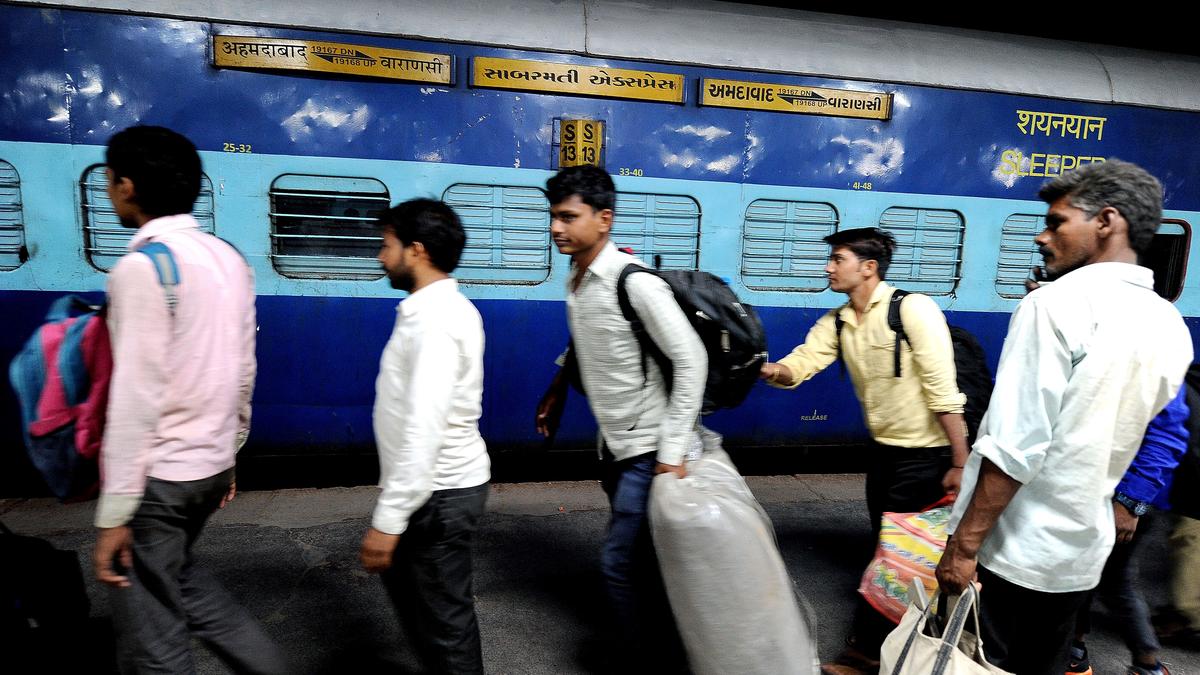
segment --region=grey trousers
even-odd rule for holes
[[[119,669],[123,673],[153,673],[192,674],[195,670],[190,648],[191,634],[202,640],[236,672],[261,674],[289,672],[285,657],[256,620],[229,595],[216,579],[195,565],[191,549],[206,522],[228,490],[233,477],[233,469],[198,481],[172,482],[149,478],[141,504],[130,524],[133,534],[133,569],[126,571],[132,586],[110,590]]]

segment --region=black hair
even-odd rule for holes
[[[605,170],[589,165],[564,168],[547,181],[546,196],[551,205],[558,204],[578,194],[582,202],[596,210],[615,210],[616,190],[611,177]]]
[[[460,220],[454,210],[442,201],[430,199],[413,199],[396,205],[384,211],[379,217],[378,222],[382,230],[391,231],[406,247],[418,241],[423,245],[433,265],[443,272],[449,274],[457,267],[466,242],[466,235]]]
[[[1064,173],[1045,183],[1039,190],[1038,197],[1050,205],[1065,196],[1071,205],[1085,212],[1089,218],[1096,216],[1104,207],[1113,206],[1128,222],[1128,240],[1131,248],[1139,254],[1145,253],[1162,221],[1163,187],[1156,178],[1137,165],[1113,158],[1103,162],[1092,163]]]
[[[890,233],[877,227],[867,227],[839,231],[824,238],[824,241],[834,248],[841,247],[847,248],[861,260],[873,260],[877,262],[878,268],[878,275],[881,280],[885,279],[896,248],[896,238]]]
[[[107,145],[105,162],[116,178],[127,178],[134,184],[134,201],[146,216],[158,217],[191,212],[200,192],[202,171],[200,158],[194,144],[181,134],[166,128],[154,126],[135,126],[123,130],[112,136]]]

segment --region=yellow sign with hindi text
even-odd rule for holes
[[[389,49],[359,45],[305,40],[222,35],[215,35],[213,39],[213,65],[219,67],[277,70],[298,70],[382,78],[449,85],[453,83],[453,63],[451,55]]]
[[[595,96],[675,103],[684,103],[684,76],[680,74],[525,60],[484,57],[473,57],[471,86],[478,87],[552,93]]]
[[[740,81],[706,78],[701,81],[700,105],[707,106],[883,120],[890,119],[892,108],[892,94],[888,93],[857,91],[772,83]]]

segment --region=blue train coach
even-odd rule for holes
[[[7,363],[56,297],[69,292],[98,292],[132,233],[119,225],[104,192],[103,147],[111,133],[136,123],[168,125],[190,137],[201,151],[206,178],[195,216],[245,253],[257,276],[260,334],[250,458],[278,458],[281,466],[370,459],[373,382],[398,300],[375,261],[374,215],[387,204],[423,195],[451,202],[468,226],[468,246],[458,277],[484,317],[487,339],[483,432],[495,452],[539,447],[532,411],[567,337],[563,302],[569,261],[550,246],[548,210],[539,186],[562,164],[600,162],[618,181],[615,240],[666,267],[707,269],[727,279],[742,299],[759,308],[776,358],[798,344],[820,314],[844,300],[826,286],[822,238],[840,228],[876,225],[892,230],[902,244],[888,280],[934,297],[952,321],[978,334],[993,364],[1031,264],[1044,206],[1035,196],[1041,181],[1074,167],[1118,156],[1149,168],[1165,185],[1166,212],[1150,258],[1161,294],[1175,301],[1196,334],[1200,295],[1186,272],[1199,210],[1200,66],[1194,59],[1157,53],[713,2],[691,4],[586,0],[326,3],[308,0],[233,2],[100,0],[92,2],[0,3],[0,304],[7,328],[0,333],[0,362]],[[716,414],[709,423],[738,448],[804,448],[814,457],[862,442],[866,433],[850,386],[833,368],[791,394],[762,388],[738,409]],[[17,407],[7,386],[0,389],[0,491],[27,492],[37,482],[21,455]],[[569,408],[559,447],[580,448],[594,444],[595,427],[578,397]]]

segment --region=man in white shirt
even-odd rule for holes
[[[604,467],[603,486],[609,497],[612,515],[601,561],[609,598],[622,640],[620,650],[626,670],[670,672],[686,667],[651,543],[647,514],[647,500],[652,479],[657,473],[672,472],[683,477],[686,453],[698,444],[698,419],[708,372],[707,352],[664,280],[650,273],[630,274],[625,281],[629,300],[650,339],[671,363],[670,386],[654,358],[644,352],[618,304],[617,281],[626,265],[641,264],[635,257],[618,251],[609,238],[613,222],[616,191],[610,176],[600,168],[586,166],[564,169],[547,182],[552,237],[559,252],[572,256],[572,271],[568,284],[568,319],[583,388],[600,429]],[[538,430],[548,437],[556,429],[566,395],[567,377],[560,370],[539,406],[536,422]]]
[[[443,202],[421,199],[401,203],[380,215],[383,239],[379,258],[394,288],[411,293],[398,307],[394,330],[381,358],[373,417],[380,462],[382,491],[361,548],[360,558],[367,571],[379,573],[424,665],[432,672],[457,675],[483,673],[480,638],[473,597],[472,540],[487,499],[491,463],[478,428],[482,396],[484,335],[479,311],[460,292],[450,273],[456,268],[465,244],[465,233],[457,215]]]
[[[1045,230],[1035,238],[1052,283],[1023,298],[1012,318],[999,365],[992,401],[964,473],[963,488],[947,529],[953,533],[936,573],[945,591],[958,592],[977,575],[982,585],[982,630],[990,662],[1019,675],[1062,674],[1065,669],[1069,634],[1086,592],[1096,586],[1115,539],[1112,495],[1137,450],[1148,423],[1176,393],[1192,355],[1191,338],[1176,308],[1153,292],[1153,272],[1137,264],[1161,222],[1162,188],[1158,181],[1136,165],[1112,159],[1064,174],[1044,184],[1038,195],[1049,204]]]

